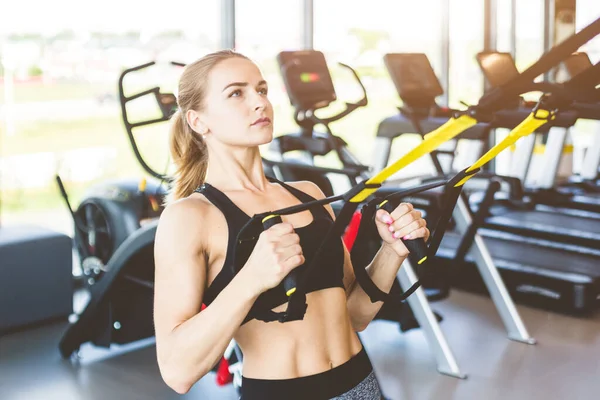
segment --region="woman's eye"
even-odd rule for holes
[[[261,88],[260,90],[259,88],[259,93],[265,95],[269,94],[268,93],[268,89],[266,88]]]
[[[229,97],[237,97],[241,95],[241,90],[238,89],[238,90],[233,91],[230,95]]]

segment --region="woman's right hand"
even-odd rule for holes
[[[247,273],[259,294],[278,285],[293,269],[303,264],[305,261],[300,244],[299,236],[295,233],[292,224],[285,222],[274,225],[261,233],[255,247],[242,270]]]

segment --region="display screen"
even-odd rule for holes
[[[438,96],[444,94],[443,89],[428,59],[425,54],[415,53],[394,53],[384,55],[384,62],[392,80],[401,98],[405,101],[410,102],[411,98],[428,98],[432,101]]]
[[[477,55],[477,60],[488,83],[493,87],[499,87],[511,80],[520,74],[510,53],[496,52],[482,52]]]
[[[567,71],[571,78],[575,76],[589,68],[592,67],[592,64],[587,53],[574,53],[567,59],[563,62]]]
[[[277,58],[286,89],[291,102],[295,107],[306,110],[315,109],[325,107],[337,99],[332,80],[324,55],[318,51],[286,51],[279,53]]]

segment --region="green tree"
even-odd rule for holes
[[[29,68],[28,73],[29,76],[32,77],[42,76],[43,75],[43,71],[39,66],[35,65],[34,65]]]
[[[358,28],[353,28],[349,30],[349,35],[354,36],[359,40],[360,44],[360,53],[364,53],[365,51],[372,50],[376,49],[382,41],[385,41],[390,39],[388,32],[380,30],[370,30]]]

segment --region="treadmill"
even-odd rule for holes
[[[594,199],[590,197],[583,210],[576,211],[577,203],[572,201],[565,201],[565,196],[556,195],[547,191],[524,191],[526,198],[499,202],[491,208],[491,217],[487,218],[484,226],[490,228],[554,241],[600,249],[600,213],[592,206]],[[510,53],[487,52],[478,54],[477,58],[486,78],[492,87],[497,87],[518,76],[519,72]],[[567,132],[569,128],[552,126],[550,130],[542,133],[548,133],[548,153],[555,161],[546,158],[544,168],[548,176],[555,177]],[[531,135],[522,142],[521,153],[515,153],[515,160],[511,173],[514,177],[525,180],[532,155],[535,137]],[[585,117],[595,116],[600,118],[600,105],[584,105],[580,107],[576,103],[572,106],[580,116],[579,107],[581,108]],[[561,86],[568,90],[577,83],[575,77]],[[599,196],[595,201],[600,207]],[[574,85],[569,85],[573,81]]]
[[[576,93],[573,103],[569,106],[582,119],[597,121],[598,134],[584,161],[582,176],[578,179],[573,179],[566,185],[554,188],[556,181],[556,175],[567,133],[560,131],[551,133],[548,138],[544,155],[545,167],[535,183],[535,188],[528,188],[530,196],[534,196],[537,201],[546,204],[592,211],[600,213],[600,188],[591,181],[597,178],[600,161],[600,102],[589,100],[581,100]],[[598,65],[593,66],[586,53],[574,53],[562,63],[571,79],[561,85],[568,91],[578,92],[581,86],[593,87],[600,82],[600,71]],[[477,58],[486,79],[493,89],[512,77],[517,76],[518,72],[511,54],[498,52],[486,52],[478,54]]]
[[[473,212],[464,201],[458,203],[453,216],[454,230],[446,233],[436,256],[437,261],[450,271],[454,287],[490,294],[493,300],[496,296],[478,273],[487,265],[494,265],[498,270],[512,298],[523,303],[569,313],[584,313],[597,309],[600,304],[600,250],[576,245],[558,243],[543,239],[481,227],[486,210],[482,206],[477,212]],[[393,80],[399,93],[406,94],[402,87],[397,87],[408,80],[414,84],[435,77],[429,63],[423,63],[423,56],[417,57],[409,55],[395,55],[395,64],[415,63],[412,67],[396,68],[388,68],[390,75],[399,74],[403,71],[412,71],[420,76],[414,80],[412,76],[396,76]],[[412,89],[413,93],[425,93],[429,85],[420,90],[416,87]],[[401,98],[404,103],[411,103],[411,98]],[[415,132],[415,126],[405,132],[410,133]],[[432,153],[432,158],[438,157]],[[446,171],[437,171],[442,174]]]
[[[555,191],[561,196],[565,197],[567,201],[574,202],[579,205],[591,204],[598,210],[600,210],[600,177],[599,173],[600,165],[600,99],[594,100],[590,98],[575,103],[576,110],[580,113],[580,118],[595,121],[595,135],[589,148],[588,148],[584,157],[581,170],[577,176],[573,176],[568,182],[559,186]],[[587,53],[583,52],[579,52],[573,54],[562,63],[569,77],[576,79],[587,71],[594,67]],[[550,175],[543,178],[540,183],[544,186],[538,188],[544,190],[552,190],[551,186],[554,182],[554,176]],[[547,153],[552,154],[551,150]]]

